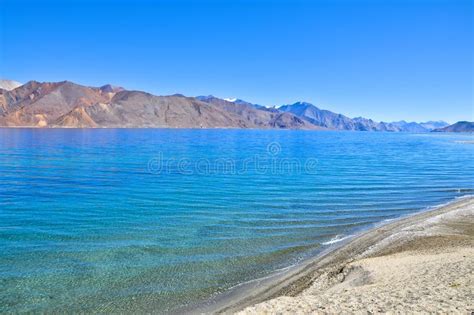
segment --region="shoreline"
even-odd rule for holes
[[[461,215],[467,216],[469,223],[474,223],[474,196],[470,195],[458,198],[445,204],[390,221],[381,223],[370,229],[362,232],[332,245],[315,257],[309,259],[297,265],[286,268],[261,279],[257,279],[237,286],[222,294],[200,305],[179,311],[189,313],[234,313],[244,310],[245,314],[281,312],[285,310],[270,308],[278,305],[278,299],[296,299],[315,284],[321,278],[334,280],[339,277],[348,277],[344,274],[350,265],[364,259],[392,254],[405,250],[402,244],[410,244],[415,250],[426,233],[425,229],[430,228],[438,229],[444,224],[439,222],[445,217],[457,218]],[[286,309],[287,312],[302,312],[298,309]],[[414,227],[415,231],[410,232]]]
[[[399,133],[404,134],[431,135],[435,134],[440,135],[472,135],[474,132],[468,131],[457,132],[435,131],[422,131],[418,132],[406,131],[370,130],[356,130],[334,129],[329,129],[324,127],[318,128],[252,128],[226,127],[222,126],[218,127],[181,127],[159,126],[135,126],[131,127],[115,126],[89,127],[46,126],[42,127],[38,126],[0,126],[0,129],[14,129],[25,130],[29,129],[36,130],[105,130],[109,129],[126,130],[130,130],[137,129],[142,130],[153,129],[157,130],[161,129],[166,130],[250,130],[265,131],[269,130],[298,131],[310,131],[339,132],[372,133],[390,133],[397,134]],[[472,141],[466,141],[466,143],[472,143]]]

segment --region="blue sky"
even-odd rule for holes
[[[56,81],[67,80],[94,86],[110,83],[162,95],[177,93],[192,95],[212,94],[221,97],[237,97],[267,106],[286,104],[301,100],[353,117],[362,116],[385,121],[401,120],[474,120],[473,79],[473,5],[471,0],[438,0],[359,1],[355,0],[299,1],[238,0],[204,1],[177,0],[147,1],[24,1],[0,0],[0,77],[26,82],[33,79],[40,81]]]

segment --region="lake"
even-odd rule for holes
[[[474,192],[474,151],[473,136],[464,134],[426,134],[276,130],[184,130],[162,129],[0,129],[0,312],[164,312],[207,299],[237,285],[298,263],[346,237],[382,222],[426,209]]]

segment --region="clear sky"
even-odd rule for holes
[[[386,121],[401,120],[474,120],[473,71],[473,0],[380,0],[374,1],[341,0],[311,1],[226,0],[96,1],[28,1],[0,0],[0,77],[25,82],[29,80],[48,81],[68,80],[87,85],[97,86],[109,83],[162,95],[180,93],[191,96],[212,94],[221,97],[236,97],[267,106],[307,101],[321,107],[353,117],[360,116]]]

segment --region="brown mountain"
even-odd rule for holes
[[[111,99],[109,93],[103,93],[99,88],[91,88],[75,84],[67,81],[55,83],[40,83],[35,81],[31,81],[11,91],[0,90],[0,125],[5,126],[20,126],[43,127],[54,125],[59,117],[65,115],[76,108],[90,106],[98,102],[106,102]]]
[[[137,91],[127,91],[122,88],[108,85],[99,88],[82,86],[68,81],[53,83],[43,83],[31,81],[10,91],[0,89],[0,126],[19,127],[75,127],[79,128],[94,127],[116,127],[199,128],[260,128],[269,129],[273,128],[296,129],[322,129],[305,121],[292,114],[258,109],[248,104],[236,104],[215,98],[207,101],[181,95],[163,96],[156,96],[148,93]]]

